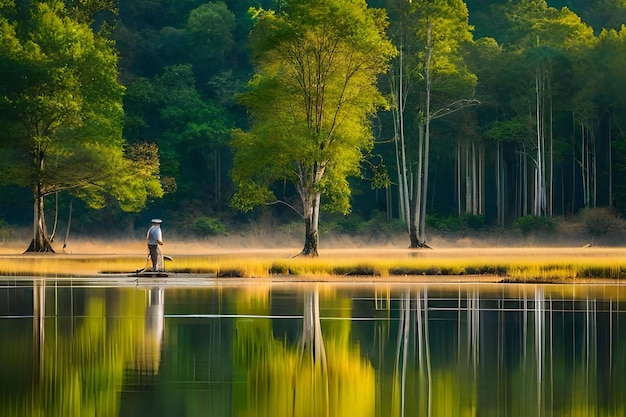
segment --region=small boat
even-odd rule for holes
[[[152,278],[163,277],[167,277],[170,275],[169,274],[163,271],[150,271],[140,270],[128,276],[135,277],[143,277]]]

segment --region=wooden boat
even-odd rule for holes
[[[137,277],[145,277],[150,278],[165,277],[169,277],[169,274],[165,272],[161,271],[155,271],[157,272],[149,271],[139,271],[141,272],[137,272],[134,274],[128,276]]]

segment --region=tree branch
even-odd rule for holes
[[[460,99],[443,108],[441,108],[431,114],[430,119],[433,120],[438,118],[443,117],[460,110],[471,106],[480,104],[480,101],[476,99]]]
[[[276,200],[278,201],[272,202],[267,204],[268,206],[278,204],[283,204],[290,208],[295,212],[303,219],[304,219],[304,215],[301,213],[294,207],[288,203],[284,201],[280,200]]]

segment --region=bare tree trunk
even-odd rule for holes
[[[550,144],[550,178],[548,182],[549,191],[547,207],[549,217],[552,217],[554,210],[554,125],[553,118],[554,120],[553,110],[554,112],[552,101],[552,89],[550,89],[550,117],[549,122],[550,132],[549,136]]]
[[[221,201],[221,161],[219,149],[217,146],[214,150],[214,175],[215,179],[214,180],[215,198],[217,201]]]
[[[49,236],[50,242],[53,242],[56,234],[57,225],[58,225],[59,205],[58,196],[59,192],[55,192],[55,214],[54,218],[53,229]]]
[[[485,215],[485,203],[486,199],[485,192],[485,148],[482,142],[479,147],[480,150],[479,169],[478,194],[479,192],[479,206],[478,215]]]
[[[404,127],[404,114],[406,101],[406,97],[404,81],[404,62],[403,49],[401,45],[399,52],[398,79],[397,84],[392,76],[390,82],[394,105],[392,109],[394,128],[394,139],[398,184],[399,218],[404,222],[407,227],[407,231],[409,231],[410,218],[409,197],[405,136]]]
[[[418,227],[420,216],[419,214],[421,205],[420,203],[419,196],[421,192],[421,188],[420,171],[419,167],[418,168],[418,172],[414,175],[418,178],[416,178],[412,187],[413,192],[411,202],[411,214],[409,228],[409,232],[410,248],[420,248],[420,242],[418,236],[419,234]],[[421,166],[421,162],[418,162],[418,166],[420,166]]]
[[[500,142],[497,142],[496,157],[496,211],[497,225],[502,227],[504,225],[503,218],[503,187],[501,161],[501,146]]]
[[[418,233],[418,241],[419,247],[427,247],[425,234],[426,224],[426,214],[429,176],[429,159],[430,137],[430,119],[431,83],[430,70],[433,50],[432,37],[432,24],[429,20],[427,31],[427,53],[425,67],[426,99],[426,110],[424,120],[424,162],[422,180],[423,184],[422,187],[420,218]]]
[[[305,212],[305,240],[301,255],[316,257],[319,256],[318,251],[319,236],[318,232],[320,200],[321,196],[319,192],[316,192],[314,197]]]
[[[34,197],[33,226],[33,239],[25,252],[55,252],[52,247],[51,243],[47,236],[44,213],[44,197],[43,197],[40,183],[35,188],[34,192],[35,198]]]
[[[458,216],[462,216],[462,177],[461,150],[461,142],[458,138],[455,153],[455,167],[456,173],[455,177],[457,208],[457,212]]]
[[[465,208],[464,213],[470,213],[471,211],[472,200],[471,195],[471,183],[470,160],[470,155],[469,148],[467,142],[464,144],[465,178]]]
[[[398,116],[399,120],[399,127],[401,150],[401,164],[402,196],[402,218],[406,225],[408,226],[410,222],[409,219],[409,197],[407,173],[406,148],[404,125],[404,114],[406,98],[404,87],[403,58],[402,51],[400,54],[400,66],[399,70],[400,74],[399,81],[398,102],[400,107]]]
[[[412,188],[413,192],[411,203],[411,213],[409,229],[410,248],[421,248],[428,247],[422,238],[422,235],[420,231],[422,219],[426,215],[422,211],[425,205],[421,204],[424,199],[425,201],[425,193],[423,189],[424,181],[423,177],[425,153],[424,146],[424,139],[423,126],[421,123],[418,128],[418,149],[418,165],[414,183]]]
[[[593,126],[590,133],[591,143],[591,147],[590,151],[591,157],[591,165],[592,169],[591,173],[592,177],[592,207],[597,207],[598,187],[597,157],[597,150],[595,130]]]
[[[472,212],[470,212],[474,215],[478,214],[478,194],[477,171],[477,156],[476,147],[474,141],[472,141],[471,146],[472,168]]]
[[[608,166],[608,189],[609,207],[613,208],[613,180],[612,159],[612,135],[611,120],[611,116],[609,112],[608,119]]]
[[[392,195],[391,188],[388,184],[385,188],[386,213],[386,220],[390,222],[393,218],[393,199]]]
[[[536,153],[534,181],[534,190],[533,215],[542,217],[545,213],[545,165],[544,161],[545,133],[545,124],[544,120],[545,114],[545,85],[542,68],[537,68],[535,75],[535,91],[536,95],[535,112],[536,134]]]
[[[571,209],[573,214],[575,205],[576,187],[576,156],[575,137],[575,133],[571,144],[572,146],[572,151],[573,159],[571,167],[572,167],[571,172],[571,182],[572,186],[571,199]],[[574,119],[574,114],[572,114],[572,120],[574,125],[575,125]],[[573,125],[573,127],[573,132],[577,131]]]

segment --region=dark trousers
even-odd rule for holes
[[[152,263],[152,271],[159,271],[162,269],[161,252],[159,246],[160,245],[148,245],[150,255]]]

